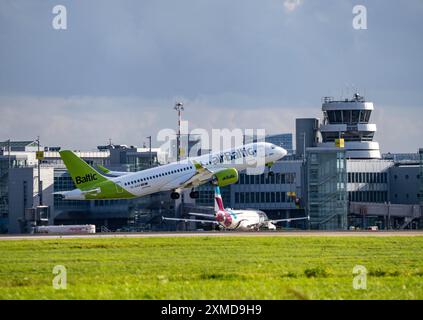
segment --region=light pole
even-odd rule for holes
[[[174,108],[178,113],[178,125],[177,144],[177,161],[180,161],[180,145],[181,127],[181,123],[182,111],[184,110],[183,103],[181,102],[176,102]]]
[[[42,206],[43,204],[42,188],[41,173],[40,167],[41,165],[40,146],[40,138],[38,135],[36,142],[37,140],[37,144],[38,148],[37,147],[38,153],[38,188],[39,202],[39,206]]]
[[[10,171],[11,165],[11,141],[9,138],[8,143],[8,168]]]
[[[151,143],[152,139],[151,141],[152,137],[150,136],[146,137],[149,139],[149,153],[150,161],[149,159],[150,164],[149,162],[150,167],[152,167],[152,141]]]

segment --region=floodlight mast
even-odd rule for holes
[[[177,161],[180,161],[180,144],[181,130],[182,112],[183,111],[184,111],[183,103],[181,102],[176,102],[174,108],[177,111],[178,115],[178,124],[177,143]]]

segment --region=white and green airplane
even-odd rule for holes
[[[269,166],[286,155],[287,151],[282,148],[266,142],[257,142],[226,150],[180,161],[136,172],[126,172],[110,171],[102,166],[98,166],[101,173],[89,165],[71,151],[65,150],[60,152],[61,157],[71,177],[77,188],[70,191],[55,192],[54,194],[59,194],[66,200],[128,199],[140,197],[162,191],[172,191],[171,195],[172,199],[179,199],[181,189],[192,188],[190,195],[193,198],[198,198],[198,191],[194,191],[195,187],[210,181],[221,187],[238,182],[238,172],[249,168],[256,169],[265,165]]]
[[[186,222],[192,222],[204,224],[213,224],[217,225],[221,228],[227,230],[252,231],[258,231],[263,228],[270,230],[276,230],[276,224],[282,222],[289,222],[299,220],[309,220],[309,217],[290,218],[270,220],[264,211],[251,209],[243,210],[236,210],[224,207],[222,198],[219,186],[214,186],[215,196],[215,214],[197,213],[189,213],[190,216],[196,216],[202,219],[190,219],[178,218],[162,217],[163,220]]]

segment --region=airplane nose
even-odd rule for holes
[[[279,158],[282,158],[287,155],[288,151],[281,147],[277,147],[277,151],[279,156],[281,157]]]

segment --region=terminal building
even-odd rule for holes
[[[381,155],[378,143],[373,140],[376,132],[376,125],[370,123],[371,114],[374,109],[373,103],[365,101],[364,97],[356,94],[352,99],[336,100],[324,97],[322,105],[323,121],[316,118],[296,119],[296,152],[292,144],[292,134],[278,134],[266,136],[266,141],[282,146],[293,153],[272,165],[273,176],[267,172],[257,175],[249,175],[240,171],[238,183],[222,188],[222,195],[225,206],[237,209],[261,209],[272,219],[310,216],[310,221],[295,221],[281,224],[283,228],[327,230],[365,229],[371,226],[386,229],[422,228],[423,188],[423,149],[411,154],[398,154],[392,153]],[[170,199],[169,193],[160,193],[136,199],[126,200],[66,201],[57,196],[52,196],[53,192],[73,189],[74,185],[59,155],[60,147],[45,147],[42,159],[37,159],[36,153],[39,149],[37,141],[0,141],[0,233],[12,233],[29,232],[34,225],[47,224],[96,224],[98,231],[187,230],[206,229],[211,227],[197,223],[163,223],[161,217],[189,217],[190,212],[214,213],[214,194],[211,184],[205,184],[198,188],[200,197],[194,201],[187,196],[176,201]],[[113,170],[132,172],[174,161],[176,151],[162,149],[109,144],[94,151],[75,151],[79,156],[92,166],[101,165]],[[201,142],[198,137],[188,137],[181,145],[185,155],[196,155],[206,151],[200,150]],[[176,142],[170,142],[171,149],[176,147]],[[40,163],[40,180],[37,172]]]

